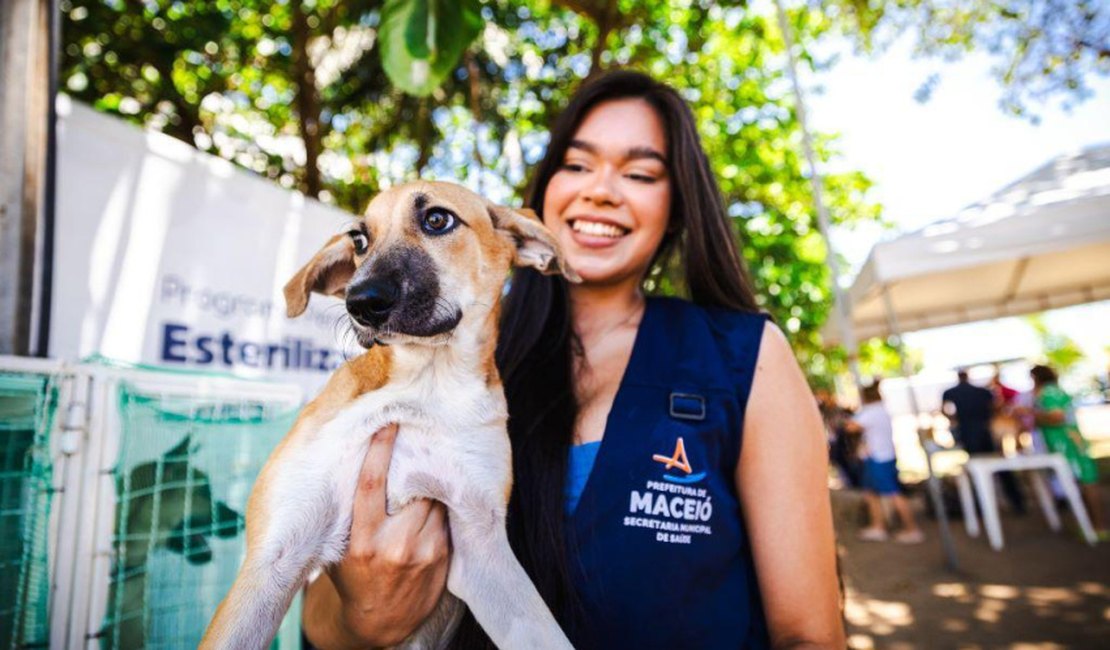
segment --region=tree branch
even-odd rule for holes
[[[165,67],[159,59],[153,59],[150,64],[157,70],[166,93],[179,119],[178,123],[170,121],[165,133],[185,142],[195,148],[196,144],[194,137],[196,130],[203,128],[199,114],[199,107],[190,104],[180,92],[173,81],[172,70]]]
[[[1091,50],[1100,60],[1110,58],[1110,48],[1093,43],[1083,39],[1078,39],[1074,41],[1077,48]]]
[[[432,146],[431,125],[429,106],[430,98],[424,97],[419,100],[416,129],[417,142],[419,155],[416,164],[416,169],[417,177],[420,178],[423,169],[428,163],[430,159]]]
[[[293,21],[293,50],[292,54],[293,72],[293,81],[296,86],[296,102],[300,131],[305,148],[306,157],[303,183],[302,188],[305,194],[314,198],[319,198],[321,183],[318,160],[321,149],[320,116],[320,105],[316,87],[315,74],[307,49],[311,35],[304,9],[299,0],[291,0],[290,5]]]
[[[603,20],[608,11],[610,3],[606,0],[553,0],[553,4],[565,8],[597,22]]]

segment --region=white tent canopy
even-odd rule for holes
[[[1059,157],[952,218],[936,222],[920,230],[876,245],[849,290],[852,319],[858,339],[1015,315],[1110,299],[1110,144]]]

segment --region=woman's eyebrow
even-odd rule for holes
[[[598,151],[597,147],[590,143],[582,140],[572,139],[568,145],[568,149],[580,149],[588,153],[597,155]]]
[[[666,160],[664,156],[653,148],[644,146],[630,148],[626,153],[624,157],[628,160],[646,158],[656,159],[657,160],[665,165],[666,164]]]
[[[625,152],[624,160],[628,160],[648,158],[657,160],[666,165],[666,160],[664,156],[653,148],[648,146],[637,146],[629,149]],[[598,155],[598,147],[591,143],[583,140],[573,139],[568,143],[568,149],[579,149],[594,155]]]

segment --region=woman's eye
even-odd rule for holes
[[[585,166],[575,163],[564,163],[562,167],[563,170],[573,172],[581,172],[586,171]]]
[[[654,183],[656,179],[655,177],[641,174],[630,174],[626,176],[635,181],[645,183]]]
[[[422,222],[423,229],[429,234],[437,235],[444,234],[455,228],[458,222],[454,214],[446,210],[440,209],[431,209],[425,215]]]
[[[368,249],[369,242],[366,234],[358,230],[347,233],[352,239],[356,254],[361,255],[365,253]]]

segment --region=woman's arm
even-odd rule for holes
[[[302,616],[304,632],[313,645],[324,650],[392,646],[409,636],[432,611],[445,590],[448,565],[448,537],[445,508],[441,505],[420,499],[390,517],[385,512],[385,485],[396,429],[395,425],[380,430],[373,438],[361,471],[354,506],[351,536],[346,556],[339,564],[319,576],[307,589]]]
[[[744,425],[742,449],[737,470],[736,483],[749,535],[772,644],[774,648],[845,648],[846,643],[840,607],[835,542],[828,487],[827,452],[820,417],[804,377],[780,329],[769,323],[764,331]]]
[[[1066,423],[1066,412],[1062,409],[1052,409],[1050,410],[1034,410],[1034,417],[1035,423],[1040,425],[1057,426]]]

